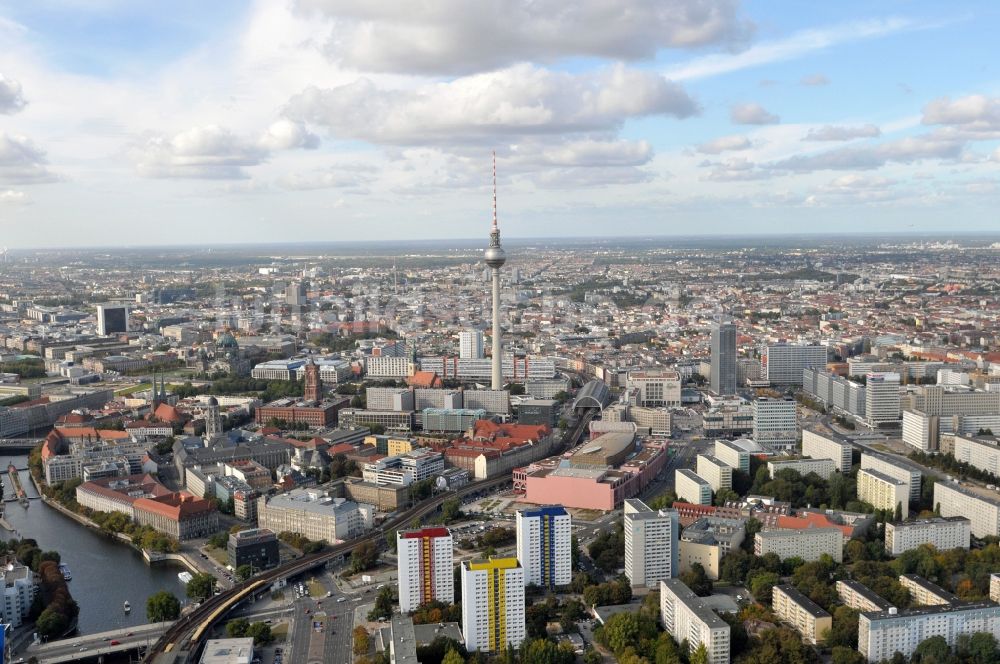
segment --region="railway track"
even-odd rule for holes
[[[449,499],[467,495],[498,486],[510,481],[509,475],[473,482],[456,490],[433,497],[383,522],[381,529],[364,537],[336,545],[321,553],[309,554],[266,572],[206,600],[194,610],[177,620],[149,650],[144,660],[151,663],[159,654],[190,649],[199,645],[206,632],[220,619],[241,601],[281,579],[297,576],[353,552],[357,548],[367,542],[378,542],[388,532],[431,514]]]
[[[205,635],[212,626],[243,600],[279,580],[299,575],[353,552],[357,548],[367,542],[379,543],[385,533],[423,518],[440,508],[443,503],[452,498],[464,496],[495,487],[511,481],[510,474],[499,477],[472,482],[458,489],[432,497],[383,522],[380,530],[360,538],[336,545],[321,553],[309,554],[266,572],[206,600],[194,610],[177,620],[149,650],[143,661],[152,663],[159,654],[183,651],[196,651]],[[593,410],[582,415],[570,431],[565,433],[556,452],[563,451],[576,444],[597,412]]]

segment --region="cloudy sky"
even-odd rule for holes
[[[428,0],[412,4],[390,0],[0,0],[0,245],[27,246],[486,237],[490,216],[490,152],[497,151],[501,227],[507,237],[783,232],[1000,230],[1000,86],[996,41],[1000,6],[995,2],[654,0]]]

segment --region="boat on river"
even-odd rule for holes
[[[127,614],[130,613],[131,608],[130,603],[126,600],[123,605],[124,612]]]

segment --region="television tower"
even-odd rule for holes
[[[506,256],[501,244],[497,218],[496,171],[495,150],[493,156],[493,216],[490,237],[490,244],[484,255],[485,263],[492,269],[492,390],[502,390],[502,351],[500,321],[500,268],[505,264]]]

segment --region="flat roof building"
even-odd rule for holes
[[[761,556],[774,552],[782,559],[798,557],[807,562],[817,561],[824,554],[828,555],[836,562],[842,562],[844,533],[839,527],[823,527],[798,530],[766,530],[755,534],[754,555]]]
[[[930,544],[941,551],[958,548],[969,549],[971,537],[971,523],[969,519],[962,516],[942,517],[905,522],[886,522],[885,527],[885,551],[894,557],[925,544]]]
[[[991,633],[995,638],[1000,638],[1000,605],[987,601],[956,605],[939,605],[899,611],[892,607],[886,611],[860,613],[858,625],[858,649],[868,662],[874,663],[891,658],[898,651],[905,657],[911,656],[921,642],[934,636],[942,636],[949,645],[954,647],[959,636],[983,632]]]
[[[679,499],[690,503],[704,505],[711,505],[712,501],[712,487],[708,482],[693,471],[689,469],[675,469],[675,490]]]
[[[838,472],[845,474],[850,473],[852,462],[852,447],[849,441],[840,439],[836,434],[807,429],[802,430],[802,454],[813,459],[829,459],[833,461]]]
[[[707,455],[697,455],[697,475],[708,482],[712,490],[716,492],[725,489],[732,489],[732,472],[733,468],[713,456]]]
[[[911,598],[914,604],[924,606],[949,605],[956,604],[962,601],[959,597],[922,577],[915,574],[904,574],[899,576],[899,583],[910,591]]]
[[[846,579],[836,581],[836,588],[838,596],[845,605],[860,612],[875,611],[884,611],[892,607],[891,603],[875,593],[866,586],[854,580]]]
[[[861,468],[857,474],[857,492],[859,500],[869,504],[877,509],[893,511],[901,519],[908,518],[909,492],[909,487],[908,483],[876,470]]]
[[[951,482],[936,482],[934,486],[934,494],[933,503],[937,511],[944,517],[964,517],[970,520],[971,534],[978,538],[1000,535],[1000,498],[996,493],[970,486],[966,486]]]
[[[679,572],[678,564],[679,548],[679,514],[674,510],[652,510],[643,501],[636,499],[626,499],[624,503],[623,513],[625,548],[625,573],[633,587],[655,588],[659,581],[677,576]]]
[[[693,592],[678,578],[662,580],[659,585],[661,617],[665,630],[679,643],[688,642],[689,652],[693,652],[703,643],[707,651],[709,664],[730,664],[730,627]]]
[[[823,640],[823,635],[832,628],[832,615],[826,611],[791,585],[784,584],[772,587],[772,608],[777,616],[784,621],[790,624],[810,643],[816,644]]]

